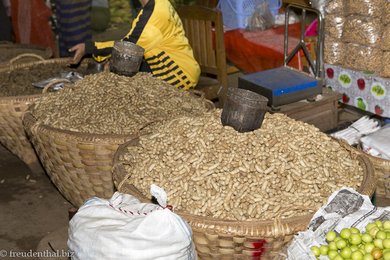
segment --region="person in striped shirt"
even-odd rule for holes
[[[142,8],[133,22],[129,33],[123,39],[123,41],[130,41],[144,48],[145,50],[143,63],[141,65],[140,71],[147,72],[151,72],[154,76],[163,80],[174,86],[187,90],[196,86],[200,75],[200,67],[194,57],[192,49],[186,37],[182,23],[177,13],[174,8],[168,0],[141,0]],[[91,54],[97,62],[101,62],[110,57],[114,43],[114,41],[106,42],[87,42],[73,46],[69,51],[75,51],[71,64],[78,64],[85,54]]]

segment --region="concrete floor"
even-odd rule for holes
[[[39,243],[45,237],[59,229],[67,226],[68,220],[68,210],[71,206],[61,195],[45,174],[34,175],[23,162],[0,145],[0,248],[0,254],[2,249],[9,253],[10,250],[18,252],[25,252],[31,250],[36,251]],[[36,258],[27,258],[30,259],[38,259]]]

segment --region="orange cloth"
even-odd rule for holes
[[[240,69],[246,73],[251,73],[283,66],[284,60],[284,26],[285,25],[262,31],[247,31],[242,29],[238,29],[225,32],[224,36],[226,53],[227,59]],[[300,33],[300,23],[289,25],[289,51],[291,51],[299,41]],[[297,54],[288,65],[295,68],[300,69],[300,58]]]
[[[32,44],[51,48],[54,52],[55,48],[55,43],[53,33],[51,27],[49,23],[49,19],[52,14],[51,9],[47,6],[43,0],[11,0],[11,14],[13,30],[15,34],[15,39],[16,43]]]

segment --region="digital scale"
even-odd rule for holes
[[[285,29],[284,40],[284,66],[272,69],[244,75],[239,77],[238,87],[249,90],[264,96],[269,99],[268,106],[272,107],[276,107],[287,104],[314,97],[322,93],[323,77],[323,40],[324,28],[322,14],[316,9],[296,4],[290,4],[286,9]],[[318,19],[318,31],[316,51],[316,60],[314,63],[308,50],[304,39],[306,11],[312,12],[316,14]],[[302,10],[301,23],[301,28],[300,41],[288,55],[288,27],[289,15],[293,8]],[[302,49],[309,64],[312,74],[307,73],[287,66],[291,59]]]
[[[318,80],[294,69],[287,67],[282,67],[251,74],[245,75],[239,78],[238,86],[241,88],[253,91],[268,98],[269,101],[268,106],[276,107],[312,97],[322,93],[322,87]]]

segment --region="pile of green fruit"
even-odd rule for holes
[[[129,0],[109,0],[109,5],[110,17],[111,26],[115,27],[115,25],[127,23],[129,24],[131,21],[133,17],[132,16],[132,12]]]
[[[383,222],[378,220],[377,221],[367,224],[365,233],[361,233],[359,229],[353,227],[351,228],[345,228],[341,230],[340,234],[338,234],[334,231],[329,231],[326,235],[327,245],[315,246],[310,247],[312,252],[318,259],[321,255],[326,256],[332,260],[340,260],[344,259],[359,260],[390,260],[390,221],[388,220]]]

